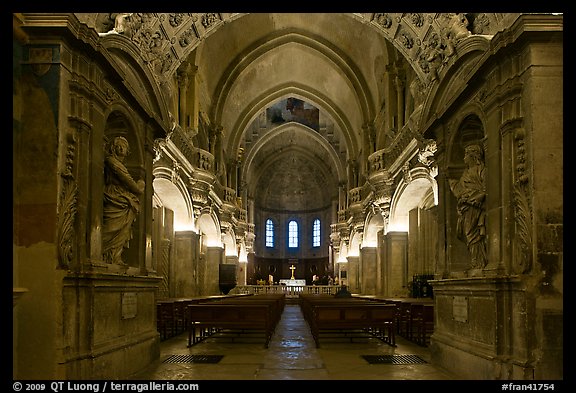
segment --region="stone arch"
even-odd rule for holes
[[[164,167],[156,167],[153,171],[154,198],[159,205],[166,207],[174,212],[174,230],[179,231],[196,230],[194,223],[194,216],[192,202],[184,181],[179,177],[174,178],[171,170]]]
[[[104,132],[104,146],[110,140],[117,136],[123,136],[128,140],[130,153],[126,158],[126,164],[129,170],[137,170],[137,168],[143,169],[144,165],[144,154],[142,137],[138,134],[134,119],[130,115],[128,110],[124,106],[118,105],[114,105],[106,117]]]
[[[448,161],[450,169],[459,168],[463,168],[464,148],[471,143],[476,143],[481,145],[484,149],[485,130],[484,129],[483,122],[478,114],[471,110],[469,112],[464,112],[457,128],[451,138],[448,150]]]
[[[136,13],[131,17],[134,23],[132,31],[119,35],[141,43],[143,49],[140,55],[147,65],[156,70],[156,78],[167,77],[173,74],[179,66],[204,40],[223,26],[247,15],[242,13]],[[440,33],[449,21],[445,13],[350,13],[349,16],[373,28],[391,42],[398,51],[404,55],[424,81],[425,75],[417,63],[419,49],[431,31]],[[504,20],[503,14],[489,13],[468,14],[470,32],[476,34],[491,35],[499,31]],[[104,28],[104,21],[110,18],[110,13],[96,15],[93,21],[85,21],[90,23],[98,31],[103,32],[112,27],[109,20]],[[138,32],[145,29],[157,33],[156,46],[148,45],[148,41],[139,39]],[[86,19],[78,14],[81,21]],[[151,56],[154,61],[149,61]]]
[[[430,207],[431,202],[434,205],[438,205],[437,186],[436,180],[430,174],[428,169],[421,167],[416,167],[409,171],[407,176],[401,180],[392,198],[391,203],[389,222],[385,232],[393,231],[408,232],[409,224],[409,212],[414,208],[419,207],[421,208]]]
[[[422,111],[420,115],[421,119],[427,119],[429,115],[433,114],[437,115],[445,111],[450,104],[452,99],[459,94],[462,87],[462,81],[468,78],[466,75],[470,72],[470,68],[479,62],[481,57],[489,50],[490,42],[489,38],[485,36],[477,36],[473,35],[458,44],[456,48],[457,53],[451,61],[446,64],[442,70],[439,80],[429,86],[425,98]]]
[[[365,224],[364,229],[365,227],[362,244],[362,247],[377,247],[378,243],[378,233],[384,229],[385,224],[384,219],[382,215],[378,213],[369,213],[366,218]]]
[[[355,69],[347,62],[344,54],[332,48],[318,36],[311,37],[308,32],[283,30],[272,33],[265,43],[259,42],[246,53],[242,53],[237,59],[231,60],[229,67],[218,84],[217,92],[219,92],[214,104],[214,108],[211,117],[217,124],[221,123],[222,112],[233,84],[240,74],[259,58],[283,45],[293,44],[304,47],[316,55],[330,59],[330,63],[343,75],[347,83],[351,85],[358,98],[359,110],[362,116],[362,123],[369,121],[375,116],[374,104],[368,90],[367,82],[362,77],[362,73]],[[276,85],[273,90],[277,89]]]
[[[216,216],[211,212],[202,212],[198,218],[196,222],[196,226],[202,238],[202,247],[222,247],[222,239],[219,222]]]
[[[225,255],[228,256],[239,256],[237,247],[236,238],[234,231],[231,229],[227,229],[222,235],[222,242],[224,246],[225,250]]]
[[[319,163],[319,169],[329,173],[327,169],[322,168],[320,164],[329,166],[331,168],[335,168],[338,182],[344,180],[346,175],[346,171],[337,153],[323,137],[306,126],[295,122],[290,122],[279,126],[271,130],[254,144],[246,156],[242,169],[241,178],[245,180],[249,183],[250,178],[249,174],[253,165],[253,162],[264,145],[271,142],[276,137],[288,132],[295,130],[300,133],[305,133],[306,137],[311,138],[321,146],[327,153],[330,159],[330,163]],[[311,161],[315,158],[310,157]]]
[[[348,246],[347,242],[343,241],[340,244],[337,261],[339,263],[345,263],[347,262],[348,250]]]
[[[133,41],[125,39],[124,35],[115,34],[107,36],[101,38],[102,47],[106,49],[114,61],[122,65],[124,83],[129,86],[137,86],[141,88],[131,90],[132,94],[136,97],[141,105],[152,117],[157,118],[168,130],[171,125],[171,116],[169,108],[169,103],[172,98],[167,94],[167,90],[162,88],[165,84],[164,80],[159,81],[155,72],[150,68],[149,63],[143,60],[141,52]]]
[[[360,232],[355,232],[352,236],[348,250],[348,256],[353,256],[351,257],[359,256],[360,254],[360,250],[362,242],[362,233]]]
[[[360,148],[354,136],[355,131],[344,115],[338,112],[337,107],[330,98],[323,95],[319,92],[311,90],[310,88],[293,83],[294,84],[283,86],[277,86],[268,90],[264,90],[262,94],[246,106],[250,111],[239,116],[238,121],[233,128],[236,130],[228,140],[227,145],[227,151],[236,151],[241,144],[244,134],[253,120],[259,115],[261,109],[266,107],[277,101],[291,96],[297,98],[307,101],[329,114],[340,129],[344,138],[348,151],[348,156],[356,156]]]

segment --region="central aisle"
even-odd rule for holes
[[[287,304],[270,342],[264,360],[263,368],[258,371],[257,376],[266,379],[322,379],[327,378],[328,374],[321,357],[317,350],[309,327],[303,317],[300,306],[292,304]]]
[[[356,380],[448,380],[457,379],[447,371],[439,369],[432,364],[378,365],[368,364],[361,355],[404,354],[415,354],[429,362],[430,356],[429,349],[417,345],[397,336],[397,347],[392,347],[375,338],[355,339],[353,343],[346,339],[321,339],[321,347],[317,349],[308,325],[304,319],[299,305],[287,303],[267,349],[261,335],[242,336],[234,339],[218,338],[210,338],[191,347],[187,347],[187,332],[161,342],[160,360],[128,379],[161,380],[213,380],[217,381],[228,380]],[[195,355],[223,355],[222,359],[215,364],[164,362],[169,358],[176,355],[180,356]]]

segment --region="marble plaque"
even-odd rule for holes
[[[464,296],[453,296],[453,320],[460,322],[468,322],[468,298]]]
[[[122,319],[127,319],[136,317],[137,313],[137,293],[133,292],[123,292],[122,295]]]

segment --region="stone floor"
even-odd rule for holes
[[[376,338],[366,336],[351,338],[321,336],[319,349],[315,344],[309,328],[302,315],[299,304],[287,304],[280,321],[270,342],[269,347],[265,349],[263,336],[241,336],[237,338],[217,338],[211,337],[191,347],[187,347],[187,333],[162,341],[160,359],[144,371],[133,376],[129,380],[310,380],[457,380],[458,377],[429,363],[430,355],[427,347],[423,347],[397,336],[397,347],[392,347]],[[416,355],[426,363],[399,364],[370,364],[362,355]],[[223,355],[222,359],[216,364],[182,363],[164,362],[172,355]]]

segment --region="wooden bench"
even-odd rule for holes
[[[275,327],[277,319],[272,312],[273,306],[269,303],[259,303],[249,304],[245,303],[223,302],[218,302],[214,303],[194,304],[188,306],[188,319],[189,323],[188,328],[188,347],[192,346],[215,334],[225,330],[235,332],[240,334],[246,331],[253,331],[262,332],[264,336],[265,342],[264,346],[267,348]]]
[[[250,305],[257,304],[269,304],[271,307],[270,311],[272,323],[275,325],[279,322],[280,319],[285,306],[285,298],[286,298],[284,294],[260,294],[247,297],[239,297],[223,299],[210,303],[215,304],[246,304]]]
[[[395,346],[396,305],[352,298],[335,298],[331,296],[319,297],[306,297],[302,299],[301,305],[304,317],[309,325],[317,347],[319,347],[321,334],[338,331],[346,334],[357,329],[376,337],[390,345]]]
[[[166,298],[157,299],[156,304],[157,311],[156,318],[157,329],[160,334],[160,339],[164,340],[182,333],[186,331],[188,325],[186,309],[188,305],[204,302],[218,301],[223,299],[242,298],[250,297],[253,295],[239,294],[232,295],[222,295],[208,296],[188,297]]]
[[[413,313],[412,319],[413,331],[413,335],[414,341],[418,344],[422,346],[428,346],[431,336],[434,331],[434,304],[423,304],[421,308],[416,312]]]

